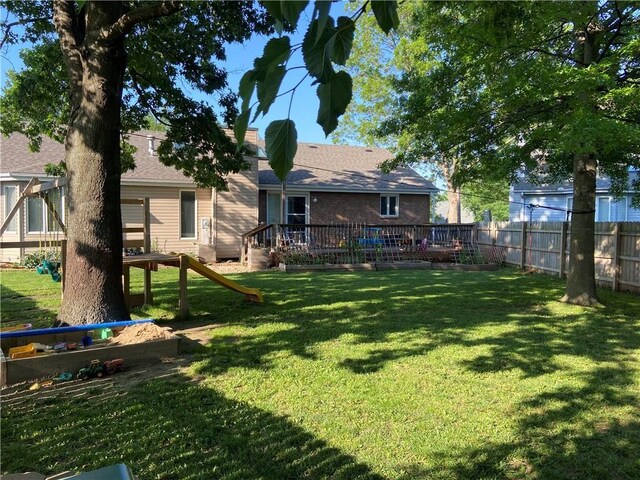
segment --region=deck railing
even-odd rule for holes
[[[295,265],[328,263],[335,264],[419,260],[443,262],[459,262],[473,255],[479,255],[475,241],[475,224],[426,224],[404,225],[348,224],[305,224],[301,225],[287,224],[263,225],[243,236],[244,252],[248,247],[271,248],[282,263]],[[480,263],[475,260],[467,263]]]

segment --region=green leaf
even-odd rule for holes
[[[281,181],[285,180],[288,173],[293,167],[293,162],[297,149],[297,133],[295,123],[290,119],[274,121],[270,123],[265,132],[265,147],[269,163],[275,174]]]
[[[317,123],[321,125],[327,137],[337,127],[338,123],[338,118],[344,113],[352,98],[352,80],[349,74],[341,70],[334,76],[330,82],[319,86],[317,90],[317,95],[320,101],[320,106],[318,112]]]
[[[78,13],[82,11],[85,6],[85,5],[87,2],[87,0],[77,0],[76,3],[76,10]]]
[[[254,70],[248,70],[243,76],[240,81],[239,88],[239,94],[242,100],[242,109],[243,111],[248,109],[256,84],[256,81],[254,77],[255,73]]]
[[[317,43],[320,39],[325,28],[327,21],[329,18],[329,13],[331,8],[332,2],[331,0],[316,0],[312,17],[312,19],[316,19],[316,13],[318,22],[315,42]]]
[[[263,0],[261,3],[267,11],[271,17],[278,21],[282,22],[284,19],[281,7],[281,3],[280,0]]]
[[[331,58],[336,64],[345,65],[351,53],[355,31],[355,22],[349,18],[344,16],[338,17],[335,39],[335,44],[334,42]]]
[[[296,28],[300,16],[308,4],[308,0],[265,0],[261,2],[271,17],[272,16],[276,21],[276,28],[279,34],[281,32],[283,27],[282,23],[286,22],[290,25],[292,29]]]
[[[264,81],[257,83],[257,95],[259,103],[256,113],[261,112],[265,115],[267,114],[270,107],[275,100],[286,72],[285,66],[277,66],[270,70],[269,69],[267,76]]]
[[[245,110],[236,118],[233,128],[235,138],[237,145],[236,152],[239,152],[242,148],[248,126],[251,111],[250,107],[249,109]]]
[[[399,19],[397,11],[397,0],[371,0],[371,6],[377,22],[379,26],[386,35],[393,29],[397,29],[399,25]]]
[[[286,21],[290,24],[292,29],[295,29],[301,14],[304,10],[308,4],[308,0],[281,0],[281,9],[282,15]]]
[[[264,81],[267,75],[269,70],[279,65],[288,59],[291,53],[290,39],[287,35],[283,37],[271,39],[266,45],[262,57],[257,58],[254,62],[254,72],[253,79],[259,82]]]
[[[302,48],[303,58],[308,71],[320,83],[327,83],[335,74],[331,61],[331,56],[335,39],[335,31],[333,18],[329,17],[327,20],[327,24],[320,37],[319,41],[315,41],[317,36],[318,24],[318,20],[314,20],[310,25],[303,40]]]

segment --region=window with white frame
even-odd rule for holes
[[[14,185],[12,186],[4,186],[3,190],[4,210],[4,219],[6,219],[11,211],[14,207],[16,203],[17,199],[18,191],[18,187]],[[16,233],[18,228],[18,217],[19,216],[15,215],[9,223],[5,231],[9,233]]]
[[[566,200],[566,218],[569,222],[572,218],[573,202],[573,198],[572,196],[568,196]]]
[[[196,191],[180,191],[180,237],[184,239],[192,239],[196,238]]]
[[[596,199],[596,221],[600,222],[619,221],[626,221],[627,217],[627,198],[623,197],[617,200],[610,196],[598,196]]]
[[[398,217],[399,206],[398,195],[380,195],[380,216],[385,217]]]
[[[44,227],[46,223],[45,217],[46,213],[44,206],[45,206],[43,199],[39,197],[28,197],[26,201],[26,205],[27,233],[41,233],[45,232]]]

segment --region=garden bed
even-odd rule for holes
[[[494,271],[499,268],[499,264],[467,264],[445,263],[435,263],[424,261],[401,261],[397,262],[383,262],[367,263],[345,264],[321,264],[299,265],[288,265],[280,262],[279,269],[284,272],[332,271],[370,271],[374,270],[378,271],[389,270],[444,270],[467,271]]]

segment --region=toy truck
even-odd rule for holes
[[[99,359],[93,359],[89,365],[85,367],[80,369],[77,375],[78,379],[86,380],[95,377],[100,378],[104,376],[105,371]]]
[[[124,366],[124,359],[120,358],[112,360],[103,362],[103,368],[106,373],[110,375],[115,373],[124,371],[125,367]]]

